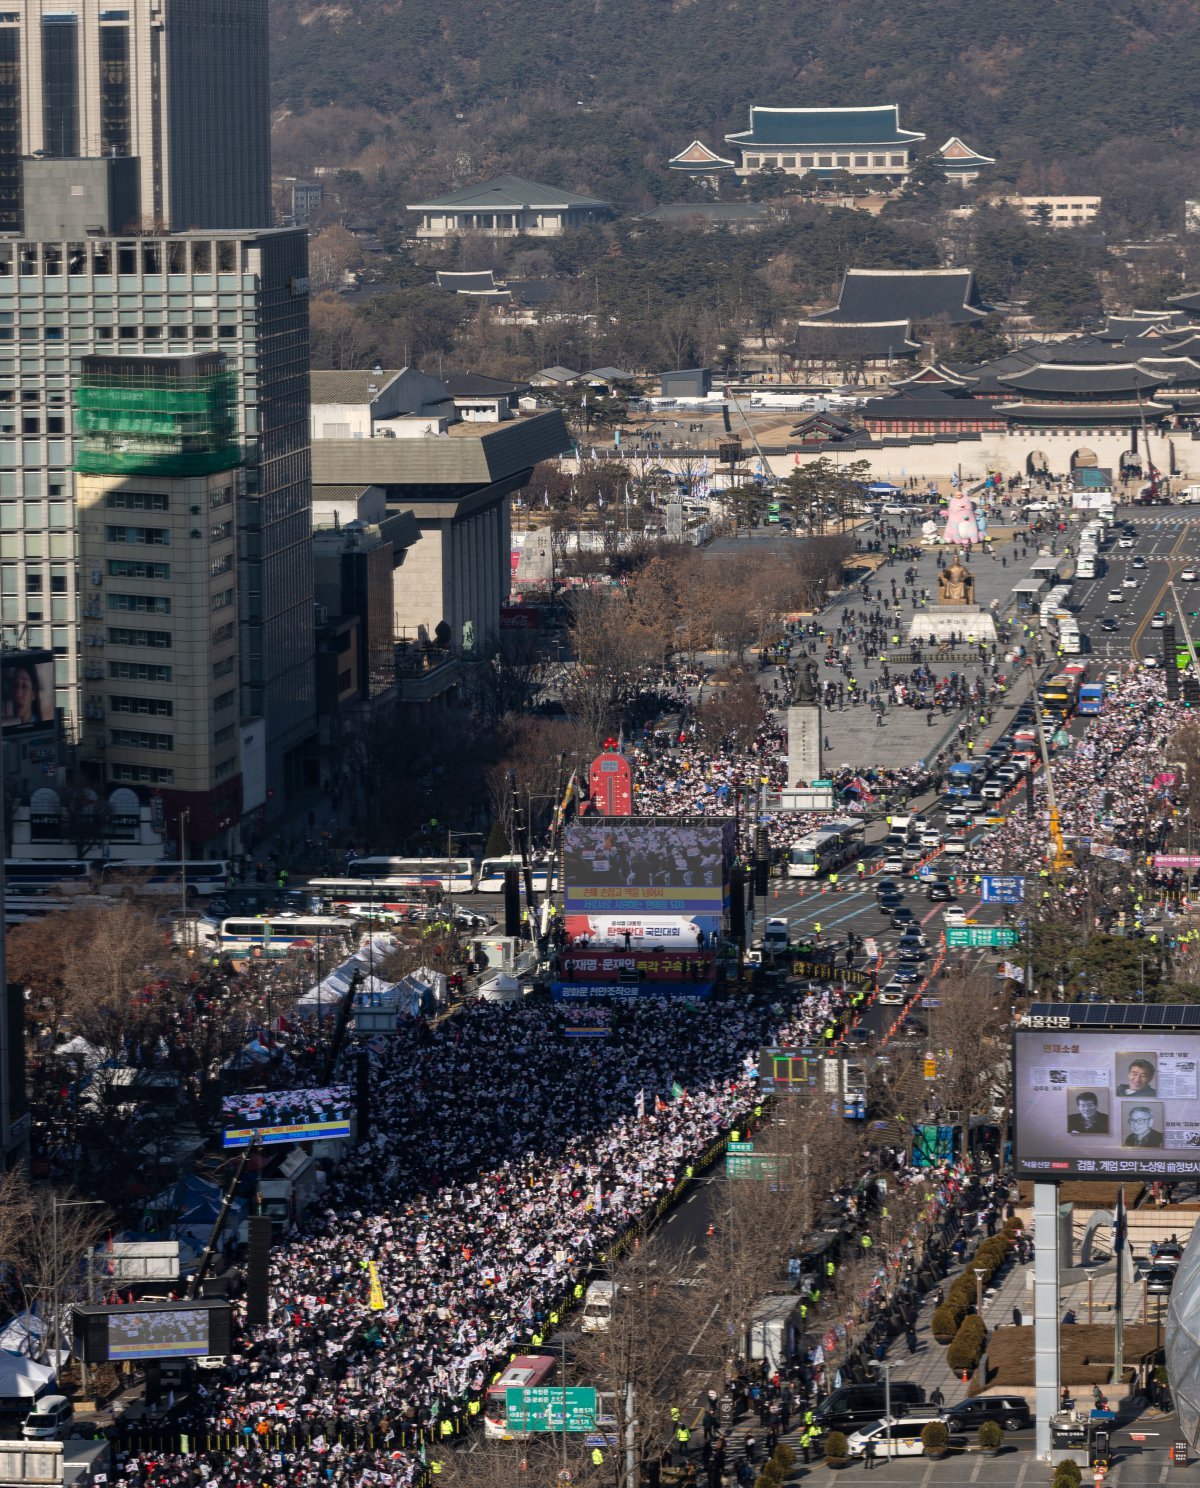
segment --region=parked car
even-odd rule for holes
[[[994,1421],[1006,1431],[1015,1431],[1032,1427],[1034,1420],[1028,1401],[1019,1395],[1003,1395],[995,1396],[981,1395],[966,1399],[947,1409],[944,1414],[947,1425],[954,1429],[966,1430],[975,1428],[987,1421]]]
[[[873,1455],[877,1461],[891,1457],[907,1457],[924,1455],[924,1448],[921,1432],[931,1421],[939,1419],[931,1407],[928,1413],[912,1413],[901,1419],[882,1419],[864,1426],[848,1436],[849,1454],[851,1458],[864,1457],[869,1443],[873,1445]],[[954,1445],[962,1445],[961,1440]]]
[[[1156,1264],[1144,1273],[1143,1280],[1146,1291],[1149,1295],[1169,1295],[1173,1287],[1177,1271],[1176,1265],[1160,1265]]]
[[[865,1424],[879,1424],[884,1414],[886,1397],[884,1383],[845,1384],[832,1392],[817,1408],[814,1414],[815,1423],[821,1431],[852,1431]],[[925,1403],[924,1388],[912,1382],[892,1379],[890,1383],[890,1399],[894,1411]]]

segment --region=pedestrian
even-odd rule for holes
[[[874,1438],[870,1438],[865,1442],[864,1449],[864,1466],[866,1470],[870,1470],[874,1467],[876,1454],[876,1443]]]

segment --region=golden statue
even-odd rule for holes
[[[974,575],[956,558],[949,568],[941,570],[938,577],[939,599],[940,604],[960,606],[974,604]]]

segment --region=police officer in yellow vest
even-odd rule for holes
[[[593,1465],[598,1467],[603,1465],[604,1461],[604,1457],[602,1452],[598,1446],[592,1450],[591,1457],[591,1461]]]
[[[675,1435],[676,1442],[681,1452],[686,1455],[690,1441],[690,1432],[686,1424],[680,1421],[676,1428]]]
[[[441,1460],[437,1459],[433,1459],[430,1463],[430,1470],[433,1475],[441,1475],[444,1470],[444,1466]]]

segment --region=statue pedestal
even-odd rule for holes
[[[793,788],[799,780],[811,786],[814,781],[822,778],[822,721],[820,704],[814,701],[789,707],[786,712],[788,753],[787,784]]]
[[[997,639],[995,621],[991,612],[975,605],[938,605],[913,614],[907,626],[907,641],[913,645],[927,645],[931,640],[938,644],[945,644],[953,635],[962,645],[983,641],[995,646]]]

